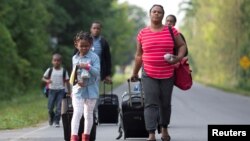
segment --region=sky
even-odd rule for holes
[[[184,13],[178,14],[179,9],[178,5],[184,0],[118,0],[120,3],[127,2],[130,4],[136,5],[142,8],[143,8],[147,13],[151,7],[155,4],[159,4],[163,6],[165,11],[165,16],[166,16],[170,14],[174,14],[177,18],[177,24],[176,26],[178,27],[181,20],[182,20]],[[165,22],[165,17],[164,18],[164,24]]]

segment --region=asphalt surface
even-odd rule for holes
[[[187,91],[182,91],[177,88],[174,89],[173,95],[172,108],[171,123],[169,126],[169,132],[171,136],[171,141],[207,141],[207,129],[209,124],[250,124],[250,97],[243,96],[237,95],[230,93],[225,92],[212,88],[211,88],[195,83],[191,89]],[[46,122],[33,127],[21,129],[0,131],[0,141],[64,141],[63,136],[63,128],[62,126],[58,128],[49,126]],[[118,136],[118,125],[100,124],[97,128],[97,132],[96,141],[116,141],[116,137]],[[127,90],[127,82],[114,90],[114,93],[118,95],[121,99],[121,95]],[[144,141],[147,139],[125,139],[127,140],[140,141]],[[157,141],[160,141],[160,134],[157,134]],[[123,140],[123,136],[122,138],[119,140]]]

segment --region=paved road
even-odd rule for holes
[[[172,113],[171,122],[169,130],[172,140],[170,141],[207,141],[207,124],[250,124],[250,97],[241,96],[228,93],[215,89],[211,88],[198,84],[194,84],[193,89],[186,91],[182,91],[176,88],[174,89],[172,107]],[[63,131],[62,127],[58,128],[48,126],[46,122],[36,127],[14,130],[4,131],[0,131],[0,141],[63,141]],[[97,128],[97,137],[96,141],[115,141],[118,134],[118,129],[117,125],[99,125]],[[127,90],[127,84],[124,84],[113,91],[120,96],[121,96],[123,92]],[[135,141],[145,141],[145,139],[132,139]],[[159,141],[160,141],[160,135],[157,135]],[[131,138],[126,140],[132,140]]]

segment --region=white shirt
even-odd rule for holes
[[[65,84],[63,78],[63,68],[57,69],[53,68],[50,79],[53,82],[49,84],[49,88],[54,90],[65,89]],[[44,74],[44,77],[47,78],[48,78],[50,68],[48,68]],[[68,72],[66,70],[66,73],[65,80],[69,80]]]

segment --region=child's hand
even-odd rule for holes
[[[69,92],[65,95],[68,97],[72,97],[72,93],[70,92],[69,94]]]
[[[82,82],[78,82],[78,84],[81,88],[82,87],[84,86],[84,82],[80,81]]]
[[[49,79],[47,79],[46,82],[48,84],[52,83],[53,82]]]
[[[90,64],[86,63],[81,63],[80,62],[79,67],[83,69],[89,70],[90,66]]]

